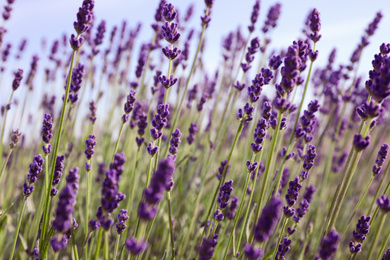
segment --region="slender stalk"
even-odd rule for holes
[[[380,260],[384,253],[386,249],[386,246],[388,242],[390,239],[390,232],[388,232],[388,233],[385,240],[383,242],[380,250],[377,256],[376,260]]]
[[[169,225],[170,239],[171,243],[172,257],[173,260],[175,259],[175,251],[174,242],[173,233],[172,220],[171,203],[170,195],[170,191],[169,190],[166,194],[167,203],[168,207],[169,220]]]
[[[62,108],[61,115],[59,122],[59,125],[56,138],[55,145],[52,157],[51,173],[48,188],[46,192],[45,205],[44,215],[40,241],[44,241],[49,222],[50,214],[49,215],[50,193],[51,183],[53,182],[55,167],[56,160],[58,153],[60,143],[61,139],[62,128],[63,128],[65,112],[67,104],[69,93],[70,86],[74,60],[76,52],[77,51],[73,50],[71,60],[70,68],[69,68],[67,84]],[[44,251],[42,255],[46,255]],[[41,253],[43,248],[41,248],[40,251]]]
[[[9,259],[12,260],[14,256],[16,244],[18,238],[20,227],[21,226],[22,218],[26,203],[26,198],[24,197],[23,199],[23,203],[20,211],[18,219],[18,223],[15,231],[14,238],[12,246],[11,253]]]
[[[114,158],[117,151],[120,139],[122,134],[123,128],[125,123],[122,120],[122,122],[119,132],[117,140],[115,146],[112,158],[112,161],[114,161]]]
[[[238,128],[228,157],[226,166],[221,177],[218,185],[215,190],[214,195],[209,208],[208,211],[205,221],[206,224],[209,218],[214,205],[219,188],[223,182],[225,178],[228,166],[229,166],[233,152],[239,137],[241,133],[244,126],[244,124],[245,118],[241,121]],[[203,237],[206,231],[206,226],[203,231],[203,235],[202,235]]]
[[[116,260],[117,258],[117,256],[119,245],[121,235],[119,234],[118,234],[115,245],[114,254],[114,258],[112,259]]]
[[[351,222],[354,216],[361,205],[361,204],[365,198],[365,197],[372,182],[375,176],[371,176],[371,177],[368,183],[367,184],[363,194],[356,205],[348,221],[344,227],[342,232],[342,236],[344,235],[346,230]]]
[[[105,231],[104,234],[104,260],[108,260],[109,258],[109,231]]]
[[[274,251],[272,259],[275,259],[276,257],[276,256],[278,249],[279,245],[281,242],[284,232],[285,229],[288,221],[288,217],[287,219],[283,214],[283,223],[280,235],[279,236],[277,243],[273,251]]]
[[[5,169],[11,154],[13,150],[14,149],[10,149],[10,151],[9,151],[5,161],[1,169],[0,174],[0,181],[2,176],[2,175]],[[2,157],[1,155],[0,157]]]
[[[249,197],[248,205],[244,216],[243,225],[240,234],[239,239],[237,244],[237,248],[240,248],[240,246],[245,229],[248,220],[251,203],[253,199],[254,194],[256,185],[256,177],[257,179],[256,173],[252,181],[250,199]],[[261,162],[262,157],[263,153],[263,148],[260,152],[260,157],[258,161]],[[256,168],[255,173],[257,170]]]
[[[376,247],[376,243],[378,239],[380,232],[381,232],[386,219],[387,214],[385,214],[383,213],[381,217],[380,223],[379,226],[376,230],[374,238],[372,241],[368,255],[369,256],[365,259],[372,259],[373,254]]]
[[[193,60],[192,63],[190,72],[187,78],[185,87],[184,92],[180,101],[179,107],[177,111],[175,113],[174,120],[173,118],[170,134],[167,136],[171,136],[173,132],[176,127],[177,121],[180,115],[181,110],[187,93],[190,80],[194,72],[196,63],[198,59],[198,57],[203,40],[204,34],[206,29],[206,25],[203,25],[201,35],[200,35],[198,44],[196,52]],[[168,147],[170,146],[166,146],[166,149],[164,153],[164,156],[166,156],[168,152]],[[209,13],[209,7],[207,7],[206,10],[206,15],[210,14]]]
[[[3,146],[4,132],[5,134],[5,132],[7,117],[9,109],[6,108],[3,124],[2,131],[1,131],[0,148],[0,166],[2,163]],[[12,90],[9,100],[7,104],[11,104],[12,99],[14,92],[14,90]]]
[[[85,215],[85,224],[84,229],[85,235],[85,239],[88,240],[88,234],[89,236],[88,228],[89,212],[90,200],[91,186],[92,182],[91,177],[92,173],[91,172],[92,168],[91,160],[88,160],[88,164],[90,164],[91,166],[91,170],[86,172],[86,183],[87,191],[86,196]],[[85,253],[85,257],[87,260],[88,248],[88,242],[86,245]]]
[[[241,210],[243,206],[245,198],[245,196],[248,186],[251,173],[252,172],[248,172],[244,188],[242,192],[242,194],[240,204],[238,209],[235,215],[234,222],[233,226],[230,233],[228,243],[225,250],[224,257],[223,259],[226,260],[227,258],[228,253],[231,241],[237,225],[238,221],[240,217]],[[235,251],[233,248],[233,252]],[[256,168],[255,171],[256,173]],[[256,177],[255,175],[255,177],[254,180]],[[248,207],[249,209],[249,204]],[[234,246],[234,243],[233,244]]]
[[[99,229],[98,237],[96,245],[96,248],[94,256],[94,260],[98,260],[99,258],[101,247],[101,242],[103,234],[103,229],[101,226]]]
[[[276,144],[276,140],[278,139],[278,135],[280,130],[281,121],[283,114],[284,113],[279,112],[277,118],[277,125],[275,129],[274,134],[272,138],[271,148],[271,152],[269,156],[268,155],[268,160],[266,164],[266,168],[265,170],[264,177],[262,185],[262,189],[260,195],[258,203],[258,206],[256,210],[255,217],[254,219],[257,220],[259,216],[262,205],[265,192],[266,188],[266,186],[271,164],[273,164],[274,156],[277,152],[274,151]],[[254,224],[249,241],[251,244],[253,240],[254,228]]]
[[[369,210],[367,214],[367,216],[371,216],[371,214],[373,207],[375,204],[376,200],[379,196],[379,193],[383,184],[385,177],[385,175],[389,172],[390,164],[390,159],[387,164],[386,168],[381,177],[381,179],[376,191],[376,192],[371,203]],[[385,191],[384,193],[386,193]]]

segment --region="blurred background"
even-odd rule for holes
[[[325,67],[330,52],[333,48],[337,48],[336,64],[348,65],[350,57],[360,40],[367,26],[374,18],[377,12],[381,11],[383,17],[375,34],[371,37],[369,46],[364,49],[358,71],[364,82],[368,76],[374,54],[378,53],[380,44],[384,42],[389,42],[390,22],[390,2],[386,0],[376,0],[342,1],[336,0],[326,1],[299,0],[295,1],[278,1],[282,4],[281,13],[277,26],[271,33],[272,41],[268,53],[273,50],[285,50],[292,42],[302,36],[302,31],[307,15],[314,7],[318,9],[321,15],[321,31],[322,37],[316,47],[319,51],[319,57],[313,67]],[[0,104],[4,105],[7,101],[11,92],[13,73],[17,68],[23,68],[26,77],[29,71],[33,55],[39,55],[38,70],[34,84],[35,92],[41,96],[45,88],[45,68],[52,66],[53,62],[48,59],[54,40],[60,40],[62,47],[63,35],[69,37],[74,32],[73,25],[81,0],[16,0],[11,13],[11,17],[4,25],[7,31],[4,37],[2,49],[11,42],[10,56],[13,60],[18,51],[18,47],[23,39],[27,39],[27,46],[19,60],[7,62],[0,78],[1,91]],[[127,31],[136,28],[138,23],[142,23],[141,31],[135,42],[134,56],[131,61],[127,82],[131,82],[135,77],[134,73],[141,43],[149,43],[154,33],[150,25],[154,22],[154,14],[159,2],[155,0],[95,0],[95,22],[92,33],[95,38],[97,25],[104,19],[106,23],[106,31],[101,50],[107,48],[111,31],[114,25],[118,27],[118,35],[123,22],[127,20]],[[222,40],[232,31],[236,31],[239,26],[245,39],[248,34],[247,28],[255,0],[216,0],[212,10],[211,21],[206,32],[206,42],[203,59],[204,65],[210,73],[214,73],[222,61]],[[190,28],[196,29],[191,45],[189,62],[192,60],[201,28],[200,16],[204,13],[205,5],[202,0],[172,0],[182,19],[190,5],[194,5],[194,14],[186,27],[185,38]],[[270,6],[278,2],[262,0],[260,7],[260,13],[253,36],[258,36],[262,42],[263,36],[261,30]],[[57,77],[58,83],[55,87],[57,94],[62,95],[64,72],[61,77]],[[40,102],[38,98],[27,103],[27,108],[33,110],[38,107]],[[14,97],[18,102],[23,102],[23,91],[17,91]],[[260,54],[257,52],[253,66],[257,68]],[[66,48],[68,53],[60,51],[60,55],[67,55],[71,50],[69,43]],[[97,66],[102,60],[100,56],[95,62]],[[252,69],[249,81],[254,75],[256,70]],[[12,110],[11,114],[17,115],[18,111]],[[7,3],[3,0],[2,7]],[[312,93],[309,86],[309,95]]]

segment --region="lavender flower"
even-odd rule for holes
[[[269,201],[269,202],[263,209],[261,216],[259,218],[255,227],[254,236],[255,240],[259,242],[260,243],[265,242],[269,237],[273,231],[274,228],[280,216],[282,206],[282,202],[278,199],[274,197]]]
[[[256,21],[257,21],[260,9],[260,1],[258,0],[256,0],[255,5],[254,4],[251,16],[251,24],[252,25],[248,26],[249,32],[253,32],[255,28]]]
[[[180,139],[181,135],[182,135],[179,129],[177,128],[172,134],[172,139],[171,137],[170,143],[169,152],[173,155],[177,153],[178,152],[178,148],[181,142]]]
[[[308,187],[307,185],[303,198],[305,201],[306,199],[308,203],[312,203],[311,202],[313,198],[313,196],[316,191],[315,187],[313,185],[309,185]]]
[[[26,198],[30,196],[34,189],[34,185],[33,185],[37,180],[39,173],[41,173],[43,166],[44,161],[41,155],[38,155],[33,157],[33,161],[32,162],[29,166],[29,172],[26,177],[27,181],[28,182],[23,184],[23,193],[25,197]]]
[[[39,57],[36,55],[34,55],[32,59],[30,72],[29,73],[26,80],[26,85],[30,87],[29,88],[31,91],[33,88],[33,80],[35,76],[37,70]]]
[[[310,34],[310,39],[315,43],[319,41],[321,37],[320,33],[319,35],[320,28],[321,30],[320,14],[317,9],[314,8],[311,13],[310,16],[310,28],[312,32],[312,34]]]
[[[339,239],[340,241],[340,236],[335,230],[331,230],[326,237],[324,237],[321,243],[320,249],[319,251],[319,255],[321,259],[326,260],[331,259],[336,251],[338,247]]]
[[[53,136],[53,128],[52,130],[53,124],[53,120],[51,115],[49,114],[45,114],[44,116],[42,129],[41,134],[42,132],[42,138],[45,143],[48,144],[50,143]]]
[[[281,10],[281,4],[279,3],[274,4],[276,5],[271,6],[268,12],[266,21],[265,22],[263,27],[262,28],[263,33],[267,33],[271,28],[275,28],[277,25],[277,21],[279,18]]]
[[[315,117],[314,113],[315,113],[319,110],[320,106],[318,100],[314,100],[309,103],[308,108],[300,118],[300,122],[301,126],[296,128],[295,133],[296,138],[303,138],[306,143],[310,142],[314,139],[313,133],[315,130],[317,120]]]
[[[390,247],[384,254],[382,258],[382,260],[390,260]]]
[[[246,63],[241,63],[241,67],[244,72],[247,72],[251,67],[251,65],[249,65],[253,62],[254,58],[254,55],[258,50],[260,46],[260,43],[258,38],[256,37],[251,40],[250,45],[245,56],[245,59]],[[236,85],[235,87],[237,88]]]
[[[195,136],[198,131],[197,126],[197,124],[195,123],[191,123],[189,130],[189,134],[187,138],[187,143],[191,145],[195,140]]]
[[[224,216],[221,210],[219,209],[217,209],[214,214],[214,219],[218,222],[222,221],[224,218]]]
[[[361,249],[362,244],[365,239],[366,239],[366,235],[368,234],[370,226],[369,223],[372,217],[368,216],[362,216],[358,221],[357,225],[356,226],[356,230],[353,231],[353,235],[354,241],[350,241],[349,245],[350,247],[350,252],[353,253],[358,253]]]
[[[278,246],[278,248],[275,259],[280,260],[285,259],[285,257],[284,257],[286,254],[290,249],[291,240],[286,237],[284,237],[282,241]]]
[[[128,96],[127,97],[126,101],[124,105],[124,113],[125,113],[122,117],[122,119],[123,123],[127,122],[129,118],[129,115],[128,115],[134,108],[135,97],[136,93],[134,90],[130,90],[130,92]]]
[[[167,118],[169,114],[169,105],[167,104],[159,104],[157,108],[157,113],[152,121],[152,126],[155,127],[151,129],[150,132],[152,136],[153,139],[155,140],[159,139],[162,135],[162,129],[167,126],[168,119]]]
[[[226,215],[228,219],[233,219],[235,217],[235,213],[237,209],[239,198],[236,196],[235,196],[230,200],[230,204],[228,208],[227,206],[227,210]]]
[[[69,99],[73,105],[78,99],[78,91],[80,90],[83,76],[84,71],[84,67],[83,65],[79,63],[73,70],[72,76],[71,78],[70,91],[73,92],[69,94]]]
[[[232,186],[233,182],[232,180],[225,182],[220,188],[219,196],[217,200],[220,208],[223,209],[226,207],[227,207],[230,197],[230,195],[233,190]]]
[[[254,153],[257,153],[261,151],[263,147],[262,148],[262,144],[266,136],[267,129],[269,128],[269,125],[266,119],[263,118],[259,120],[255,129],[254,136],[254,143],[251,143],[251,148]]]
[[[15,77],[13,81],[12,86],[13,91],[16,91],[20,85],[21,81],[23,78],[23,70],[21,69],[19,69],[14,73]]]
[[[78,50],[84,42],[84,37],[80,35],[88,31],[91,26],[90,24],[93,22],[94,12],[93,14],[94,2],[93,0],[84,0],[77,14],[77,21],[75,21],[73,25],[76,32],[77,32],[77,36],[76,36],[72,34],[70,38],[70,43],[73,50]]]
[[[64,162],[65,156],[63,155],[59,156],[57,156],[56,161],[55,168],[54,172],[52,185],[51,194],[52,197],[56,195],[58,191],[54,186],[55,186],[60,182],[62,175],[64,167],[65,167]]]
[[[95,101],[93,99],[89,104],[90,115],[89,120],[91,121],[92,125],[94,125],[96,121],[97,117],[96,116],[97,109],[97,105]]]
[[[310,203],[308,201],[304,199],[300,204],[300,207],[296,209],[295,213],[295,217],[294,215],[293,220],[297,223],[299,223],[300,219],[306,214],[310,205]]]
[[[354,148],[359,152],[360,152],[364,150],[369,146],[370,142],[370,136],[362,137],[363,136],[359,134],[355,134],[354,138],[353,143]]]
[[[157,210],[155,206],[161,201],[163,197],[164,191],[169,191],[172,187],[173,184],[172,181],[173,174],[175,170],[175,165],[173,160],[170,156],[168,158],[159,162],[157,169],[152,176],[149,186],[143,191],[145,201],[141,201],[138,208],[138,214],[141,219],[147,221],[153,219],[155,215]]]
[[[244,253],[247,258],[251,260],[258,260],[263,254],[263,249],[259,248],[256,248],[254,245],[250,244],[246,244],[244,249]]]
[[[14,149],[19,141],[21,137],[21,133],[22,134],[19,130],[20,129],[15,129],[17,130],[13,130],[11,134],[10,141],[10,149]]]
[[[66,179],[67,183],[65,187],[61,191],[58,202],[56,210],[56,217],[52,223],[53,229],[60,234],[54,236],[50,239],[50,243],[54,251],[57,252],[64,249],[66,247],[68,239],[70,238],[70,228],[76,229],[77,225],[74,218],[72,221],[72,217],[78,191],[78,184],[80,176],[78,174],[78,167],[70,170],[68,175]]]
[[[389,197],[387,197],[384,195],[383,195],[377,199],[377,203],[379,208],[382,212],[386,214],[386,213],[390,212],[390,201]]]
[[[218,173],[216,175],[217,179],[220,179],[223,174],[227,163],[227,159],[226,159],[220,163],[220,167],[218,169]],[[226,171],[226,174],[224,175],[227,175],[230,168],[230,163]]]
[[[199,260],[209,260],[213,258],[215,248],[217,244],[218,234],[214,234],[213,237],[209,238],[204,237],[200,246],[199,251]]]
[[[128,214],[128,211],[124,209],[121,209],[119,214],[117,216],[118,222],[116,223],[116,227],[118,234],[122,234],[126,228],[127,227],[126,222],[129,218]]]
[[[138,242],[137,243],[137,239],[134,237],[130,237],[132,238],[126,239],[125,244],[125,248],[133,255],[138,255],[144,252],[148,247],[148,243],[142,239]]]
[[[382,168],[382,166],[387,157],[389,150],[389,145],[385,143],[385,144],[382,145],[378,153],[376,160],[376,164],[373,166],[372,171],[373,176],[375,176],[379,174]]]

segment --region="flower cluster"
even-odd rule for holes
[[[54,186],[55,186],[60,182],[65,165],[64,166],[64,162],[65,156],[63,155],[59,155],[61,156],[57,156],[55,166],[53,178],[52,186],[50,194],[52,197],[56,195],[58,191]]]
[[[164,192],[172,189],[173,183],[172,179],[175,168],[174,160],[170,157],[159,162],[157,169],[152,176],[149,186],[144,190],[143,194],[144,200],[139,203],[138,210],[138,215],[141,220],[148,221],[152,220],[155,216],[157,212],[157,206],[159,202],[163,199]]]
[[[93,11],[94,5],[94,1],[92,0],[84,0],[77,14],[77,21],[75,21],[73,25],[77,35],[76,37],[73,33],[70,38],[70,43],[73,50],[78,50],[81,46],[85,40],[82,34],[88,31],[91,26],[91,24],[93,21],[94,15]]]
[[[218,234],[214,234],[212,237],[208,238],[204,237],[200,246],[199,251],[199,260],[209,260],[213,258],[215,248],[217,244]]]
[[[378,152],[378,154],[375,163],[376,163],[372,168],[372,172],[373,176],[375,176],[379,174],[382,168],[382,166],[387,157],[387,156],[389,152],[389,145],[385,143],[386,144],[383,144]]]
[[[66,185],[61,191],[59,195],[59,199],[56,210],[56,216],[52,223],[53,229],[59,233],[50,239],[50,243],[54,251],[57,252],[65,248],[69,239],[71,235],[71,228],[76,228],[77,224],[74,218],[72,219],[78,191],[78,184],[80,177],[78,174],[78,167],[70,170],[68,175],[66,179]]]
[[[19,141],[21,137],[22,133],[18,130],[20,129],[15,129],[17,130],[13,130],[11,134],[10,141],[10,146],[9,144],[10,149],[14,149]]]
[[[191,123],[190,127],[189,128],[189,134],[187,138],[187,143],[191,145],[195,140],[195,136],[198,131],[197,126],[197,124],[195,123]]]
[[[34,185],[33,185],[37,180],[39,173],[41,173],[43,166],[44,161],[41,155],[40,154],[38,155],[33,157],[33,161],[32,162],[29,166],[29,172],[27,175],[26,180],[27,178],[27,184],[26,181],[23,185],[23,193],[25,197],[26,198],[30,196],[34,189]]]
[[[260,243],[265,242],[269,237],[272,233],[275,226],[280,217],[281,210],[282,206],[282,201],[281,201],[277,198],[273,197],[269,202],[263,209],[262,213],[259,218],[255,227],[254,234],[254,238]]]
[[[86,148],[84,152],[85,155],[88,161],[92,159],[92,157],[94,154],[95,153],[94,148],[96,144],[95,137],[96,139],[95,135],[89,135],[89,140],[88,138],[85,142]],[[86,170],[89,171],[91,170],[91,166],[89,162],[87,162],[86,165]]]
[[[355,241],[356,242],[352,241],[349,242],[350,252],[353,253],[357,253],[361,251],[362,244],[363,242],[366,238],[366,236],[369,232],[370,225],[369,223],[372,217],[368,216],[362,216],[358,221],[356,225],[356,230],[353,231],[353,237]]]
[[[109,217],[114,210],[119,207],[120,202],[127,197],[122,193],[118,192],[119,186],[119,182],[124,169],[123,166],[125,162],[125,157],[124,153],[118,153],[120,154],[115,154],[113,162],[110,164],[109,168],[106,172],[106,176],[102,184],[102,192],[101,204],[97,211],[96,216],[102,227],[107,230],[111,227],[114,221],[113,219]]]
[[[318,100],[314,100],[309,103],[308,108],[300,118],[300,127],[296,127],[295,134],[296,138],[301,138],[307,143],[312,141],[314,137],[313,132],[315,131],[317,120],[314,114],[319,110],[320,106]]]
[[[126,239],[125,244],[125,248],[133,255],[138,255],[144,252],[148,247],[148,243],[141,239],[138,243],[137,240],[135,237],[130,237],[132,238]]]
[[[241,63],[241,67],[244,73],[248,71],[251,67],[250,63],[251,64],[253,62],[254,58],[254,54],[259,50],[260,44],[259,39],[256,37],[251,40],[250,45],[247,50],[247,52],[245,56],[245,59],[246,63]],[[240,84],[238,81],[237,84],[234,86],[241,91],[244,86],[245,85],[240,85]]]
[[[226,181],[220,188],[219,196],[217,200],[219,205],[220,209],[223,209],[227,207],[230,197],[231,192],[233,191],[233,187],[232,186],[233,182],[231,179],[230,181]]]
[[[126,101],[124,105],[124,115],[122,117],[122,122],[125,123],[129,120],[129,114],[134,108],[134,104],[136,97],[135,98],[136,92],[134,90],[130,90],[130,92],[128,96],[127,97]]]
[[[162,129],[167,126],[169,111],[169,105],[167,104],[159,104],[157,108],[157,113],[152,121],[152,126],[155,128],[150,129],[151,137],[152,135],[153,140],[157,140],[157,139],[161,138],[162,134]]]
[[[332,258],[338,247],[340,236],[335,230],[331,230],[327,235],[328,236],[324,237],[321,243],[320,249],[319,252],[319,256],[322,258],[320,259],[327,260],[332,259]]]
[[[84,71],[84,67],[83,65],[79,63],[78,66],[73,69],[73,71],[71,79],[70,90],[72,93],[69,94],[69,99],[73,105],[78,99],[78,91],[80,90],[83,76]]]
[[[13,81],[12,86],[13,91],[15,91],[19,88],[21,81],[23,78],[23,70],[21,69],[19,69],[14,73],[15,77]]]
[[[116,224],[117,233],[120,234],[122,234],[126,228],[127,227],[126,223],[129,218],[128,214],[128,211],[124,209],[121,209],[117,216],[118,222]]]
[[[172,155],[174,155],[178,152],[178,148],[181,142],[180,140],[181,134],[180,130],[177,128],[172,134],[172,139],[171,137],[169,151]]]

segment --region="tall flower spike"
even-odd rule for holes
[[[321,37],[320,33],[319,35],[320,28],[321,30],[320,14],[317,9],[314,8],[312,11],[309,20],[310,18],[310,28],[312,32],[312,34],[310,34],[310,39],[315,43],[319,41]]]
[[[233,182],[232,180],[225,182],[220,188],[219,196],[217,200],[220,208],[223,209],[226,207],[227,207],[230,197],[230,195],[233,190],[232,186]]]
[[[15,91],[20,85],[21,81],[23,78],[23,70],[21,69],[19,69],[14,73],[15,77],[12,84],[12,89]]]
[[[261,216],[259,218],[255,227],[254,236],[255,240],[261,243],[266,241],[272,233],[275,226],[280,216],[282,205],[282,201],[277,198],[273,197],[269,202],[263,209]]]
[[[27,181],[28,182],[23,184],[23,193],[25,197],[29,197],[34,189],[34,185],[33,184],[37,181],[39,173],[41,173],[42,172],[44,160],[41,155],[37,155],[38,156],[34,156],[32,163],[29,166],[29,172],[26,177]]]
[[[137,240],[135,237],[130,237],[132,238],[126,239],[125,243],[125,247],[129,252],[132,255],[138,255],[144,252],[148,247],[148,243],[141,239],[138,243]]]
[[[172,134],[172,139],[171,137],[170,143],[169,152],[174,155],[175,154],[178,152],[178,148],[181,142],[180,139],[181,135],[182,135],[179,129],[177,128]]]
[[[379,151],[375,162],[376,164],[373,166],[372,171],[373,176],[375,176],[379,174],[382,168],[382,166],[387,157],[389,150],[389,145],[385,143],[385,144],[382,145]]]
[[[253,8],[250,21],[251,21],[251,25],[247,27],[250,32],[253,32],[255,28],[256,21],[257,21],[260,9],[260,1],[258,0],[256,0],[255,5],[254,4]]]
[[[20,129],[15,129],[17,130],[13,130],[11,134],[10,141],[10,149],[14,149],[19,141],[21,137],[21,133],[22,134],[19,130]]]

